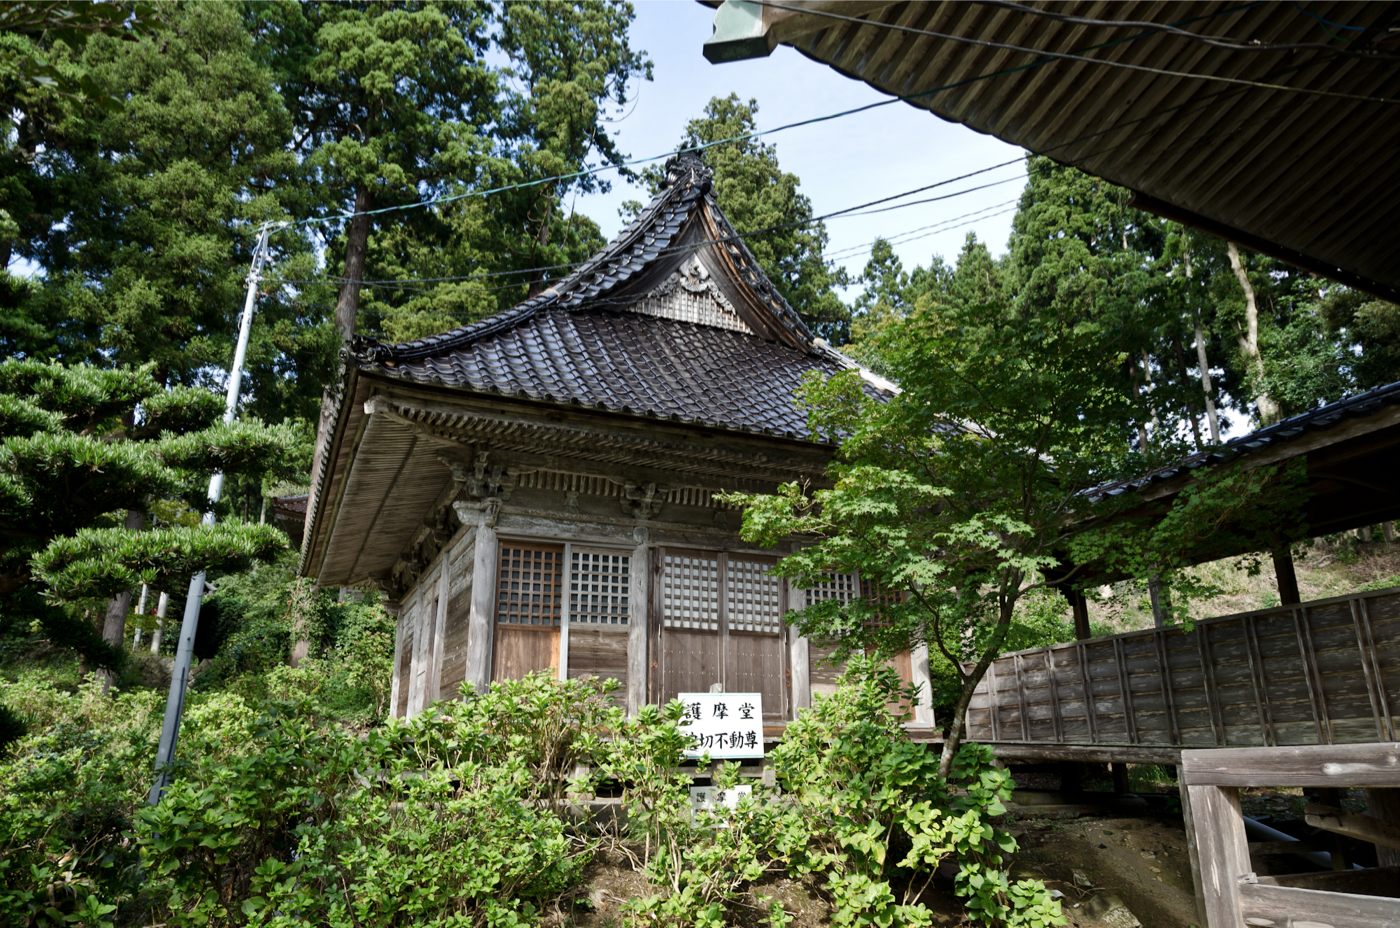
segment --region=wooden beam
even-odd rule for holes
[[[1400,742],[1369,744],[1319,745],[1186,750],[1181,753],[1181,777],[1189,784],[1230,786],[1373,787],[1393,787],[1400,779]]]
[[[1258,883],[1247,883],[1238,886],[1236,896],[1238,903],[1231,921],[1219,921],[1220,926],[1237,926],[1243,921],[1252,924],[1300,925],[1325,925],[1329,928],[1400,928],[1400,901],[1393,898],[1323,891]],[[1216,928],[1216,921],[1211,921],[1208,928]]]
[[[1400,826],[1400,788],[1372,788],[1364,791],[1368,810],[1376,819],[1394,826]],[[1383,867],[1400,867],[1400,849],[1376,846],[1378,864]]]
[[[1305,821],[1310,826],[1370,843],[1382,847],[1400,849],[1400,825],[1386,823],[1369,815],[1350,813],[1337,809],[1310,806],[1305,811]]]

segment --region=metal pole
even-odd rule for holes
[[[190,582],[171,675],[171,682],[155,765],[156,777],[148,796],[148,803],[157,805],[170,778],[170,768],[173,763],[204,588],[206,573],[201,570],[193,576]],[[270,226],[265,226],[260,230],[247,280],[248,284],[233,361],[227,388],[224,422],[229,424],[235,416],[260,275],[265,259]],[[202,525],[212,525],[217,520],[213,508],[221,497],[224,478],[223,472],[215,472],[211,477],[208,489],[210,508],[203,516]]]

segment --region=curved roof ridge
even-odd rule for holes
[[[386,344],[367,337],[354,336],[349,353],[357,360],[368,363],[415,360],[449,350],[526,321],[542,308],[592,299],[630,279],[638,268],[627,269],[613,280],[606,281],[586,297],[578,293],[601,269],[613,264],[626,264],[641,244],[643,251],[656,252],[646,257],[652,258],[671,245],[695,201],[706,196],[712,184],[712,172],[695,153],[686,152],[672,157],[666,164],[666,174],[661,190],[611,242],[564,277],[537,294],[496,315],[452,329],[447,332],[396,344]]]

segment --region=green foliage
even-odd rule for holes
[[[128,839],[134,816],[144,797],[144,785],[150,774],[161,700],[153,691],[107,696],[98,682],[89,678],[75,693],[56,689],[40,673],[29,673],[12,683],[0,682],[0,701],[10,707],[32,733],[0,754],[0,878],[0,922],[17,925],[111,925],[118,906],[130,904],[140,894],[142,881],[136,847]]]
[[[817,698],[811,709],[801,711],[769,758],[777,778],[777,791],[754,786],[751,798],[741,798],[735,807],[689,812],[684,779],[653,763],[637,738],[619,739],[631,776],[625,796],[631,825],[646,846],[646,873],[659,892],[628,905],[633,924],[668,926],[717,926],[733,923],[738,912],[764,907],[759,888],[770,874],[815,880],[832,905],[832,924],[842,926],[916,926],[932,924],[933,913],[921,902],[945,860],[958,865],[952,890],[963,899],[970,920],[980,925],[1064,925],[1058,904],[1038,881],[1010,881],[1004,869],[1015,840],[994,825],[1013,789],[1008,773],[991,765],[990,750],[971,744],[960,752],[947,781],[927,746],[910,743],[890,705],[910,696],[891,669],[877,661],[855,657],[833,696]],[[652,710],[637,720],[653,747],[671,745],[680,708],[666,713]],[[737,785],[737,764],[720,766],[713,785],[723,791]],[[634,823],[639,788],[647,791],[644,820]],[[786,917],[780,905],[770,902],[770,923],[782,925]]]
[[[286,538],[272,526],[228,522],[200,526],[197,514],[208,505],[205,487],[209,468],[222,467],[232,476],[284,474],[299,464],[294,451],[302,439],[288,426],[269,428],[249,419],[231,426],[216,421],[222,403],[206,390],[161,387],[151,366],[106,369],[22,359],[0,361],[0,562],[0,635],[26,634],[37,623],[54,643],[73,648],[98,666],[113,669],[122,661],[120,629],[104,643],[83,611],[98,601],[148,583],[156,588],[179,585],[196,571],[235,571],[286,549]],[[146,532],[147,512],[161,523]]]

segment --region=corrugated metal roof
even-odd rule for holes
[[[821,0],[804,4],[759,0],[769,45],[775,41],[948,119],[1090,172],[1138,193],[1143,206],[1394,300],[1400,299],[1400,236],[1393,231],[1400,197],[1400,5],[1391,3],[1071,2],[931,2],[837,3]]]

